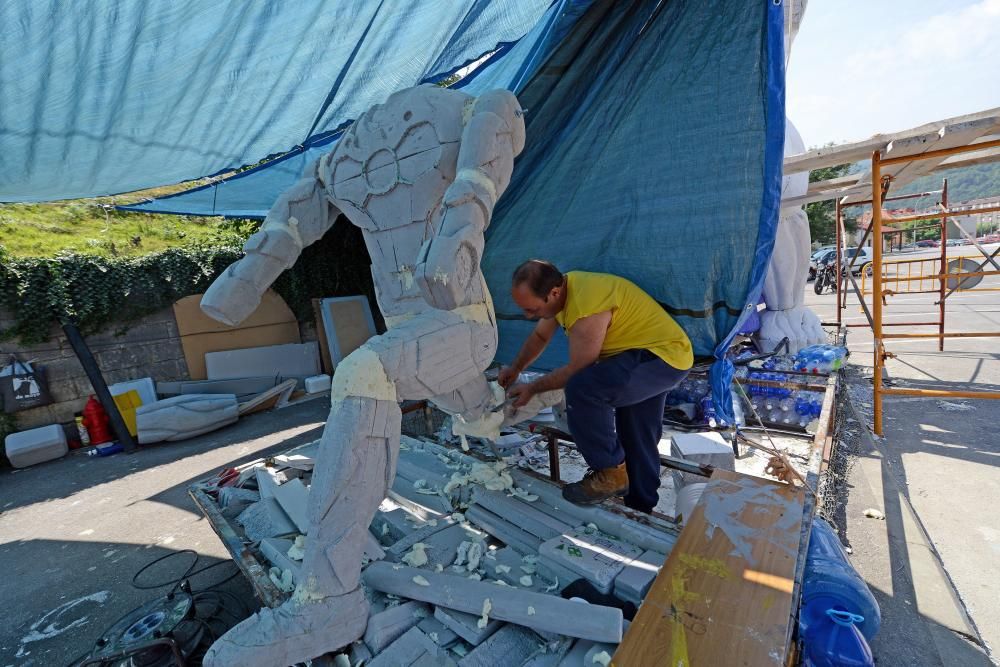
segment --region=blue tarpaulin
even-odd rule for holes
[[[196,178],[259,161],[336,128],[395,91],[469,63],[502,44],[516,41],[538,24],[552,0],[362,0],[271,2],[252,0],[92,0],[78,4],[61,0],[8,0],[0,4],[0,201],[41,201],[119,193]]]
[[[510,271],[530,256],[549,259],[561,268],[611,272],[633,280],[658,300],[691,337],[696,354],[717,356],[711,375],[716,397],[727,398],[731,367],[721,359],[740,321],[751,313],[760,293],[777,226],[784,130],[784,86],[781,6],[770,2],[672,0],[664,3],[653,1],[594,5],[592,13],[603,13],[571,35],[519,97],[527,112],[527,147],[517,162],[511,186],[500,201],[488,234],[483,265],[502,327],[498,359],[511,359],[531,328],[509,296]],[[544,368],[566,363],[565,338],[561,338],[537,362]],[[717,404],[723,415],[731,414],[728,399]]]
[[[301,146],[292,148],[282,157],[231,177],[190,190],[151,201],[121,208],[134,211],[238,217],[264,217],[277,197],[300,178],[306,166],[330,150],[342,132],[336,131],[313,136]],[[553,3],[527,35],[513,43],[505,44],[485,63],[455,86],[473,95],[495,88],[504,88],[518,92],[594,0],[559,0]]]
[[[102,18],[117,27],[106,37],[111,46],[90,37],[110,30],[93,22],[77,31],[65,16],[54,17],[55,2],[10,2],[0,7],[0,35],[32,35],[38,41],[21,63],[0,59],[0,198],[28,199],[94,195],[198,176],[297,146],[287,158],[246,173],[222,186],[205,188],[138,208],[202,214],[261,215],[310,160],[333,145],[336,129],[393,90],[433,79],[499,46],[502,48],[467,84],[470,92],[504,86],[517,92],[526,110],[527,150],[518,159],[509,191],[499,200],[482,261],[501,323],[499,360],[510,360],[532,326],[511,301],[508,289],[512,268],[529,257],[546,257],[565,270],[607,271],[628,277],[649,292],[688,331],[697,354],[715,357],[711,378],[719,414],[728,415],[731,366],[723,358],[732,337],[757,303],[774,242],[784,139],[783,16],[780,2],[721,0],[591,0],[591,2],[408,2],[403,11],[390,2],[321,3],[337,16],[349,4],[353,12],[348,27],[318,10],[320,3],[259,4],[227,1],[207,10],[200,2],[151,3],[128,10],[103,7]],[[222,42],[198,41],[199,48],[180,54],[184,31],[169,34],[159,24],[222,37]],[[538,364],[549,369],[566,361],[566,339],[557,339]],[[13,110],[6,103],[11,91],[26,88]],[[155,59],[185,64],[167,71]],[[67,45],[38,27],[50,26]],[[333,62],[328,70],[316,70],[316,62]],[[11,40],[0,43],[11,54]]]

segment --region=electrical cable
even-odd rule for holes
[[[194,616],[186,621],[197,624],[204,632],[209,640],[208,646],[228,630],[231,626],[250,615],[251,611],[245,602],[231,592],[217,589],[241,574],[240,570],[233,561],[221,561],[198,568],[200,555],[192,549],[184,549],[155,558],[136,571],[131,580],[131,585],[138,590],[151,590],[171,586],[167,595],[173,595],[188,581],[188,591],[194,608]],[[142,575],[154,567],[178,556],[189,556],[191,560],[179,577],[148,583],[139,581]],[[233,573],[212,583],[196,592],[190,589],[190,579],[223,565],[229,565],[235,568]],[[74,667],[84,662],[93,652],[87,651],[72,661],[68,667]],[[124,619],[136,611],[132,610],[118,619],[111,627],[115,627]],[[194,658],[200,653],[196,648]]]

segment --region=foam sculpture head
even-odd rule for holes
[[[494,205],[510,182],[514,159],[523,149],[525,138],[522,112],[516,98],[508,91],[489,91],[478,97],[434,86],[418,86],[394,94],[362,115],[329,152],[311,165],[296,184],[278,198],[261,227],[244,245],[245,256],[226,269],[201,299],[203,311],[223,323],[236,324],[254,311],[265,289],[296,260],[303,248],[321,238],[341,213],[361,229],[371,258],[376,297],[390,331],[371,339],[339,364],[332,383],[331,410],[318,452],[309,499],[309,529],[300,576],[292,599],[276,609],[265,609],[233,628],[213,645],[203,663],[208,666],[276,667],[306,661],[359,639],[367,624],[368,604],[359,586],[367,528],[394,477],[400,438],[400,399],[429,399],[467,424],[478,423],[498,402],[482,373],[494,359],[498,333],[492,303],[479,265]]]

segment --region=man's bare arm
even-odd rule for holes
[[[597,361],[611,320],[611,311],[604,311],[579,320],[574,324],[569,336],[570,350],[569,363],[547,374],[518,392],[519,387],[514,387],[508,395],[520,395],[525,403],[532,395],[565,387],[571,376]],[[514,403],[515,408],[522,402],[519,400]]]
[[[531,334],[526,340],[511,366],[519,372],[530,366],[546,348],[555,332],[558,325],[555,319],[540,319]]]

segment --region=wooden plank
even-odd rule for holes
[[[784,161],[784,174],[811,170],[870,159],[873,150],[884,150],[891,142],[935,134],[945,127],[961,125],[1000,117],[1000,107],[942,120],[894,133],[878,134],[861,141],[813,149],[804,153],[786,157]]]
[[[883,158],[917,155],[931,151],[968,145],[973,143],[985,134],[995,131],[1000,121],[997,117],[989,117],[967,122],[946,125],[936,132],[924,135],[896,139],[888,143],[882,151]],[[891,176],[893,189],[897,190],[913,180],[934,171],[946,158],[936,158],[883,166],[881,173],[883,177]],[[857,186],[867,186],[868,191],[847,195],[841,204],[855,203],[871,198],[871,171],[864,173]]]
[[[655,664],[690,667],[710,667],[716,665],[784,665],[789,646],[786,637],[793,615],[793,587],[799,552],[805,495],[802,489],[728,471],[717,469],[611,662],[620,666]]]

